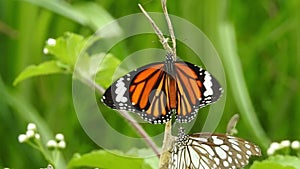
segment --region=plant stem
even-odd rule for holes
[[[167,122],[165,126],[164,140],[163,141],[162,151],[159,164],[159,169],[167,169],[169,164],[169,160],[171,155],[170,151],[172,146],[175,139],[172,135],[171,132],[172,125],[171,120]]]
[[[246,85],[243,75],[241,64],[237,53],[237,49],[234,31],[233,26],[227,23],[223,23],[220,27],[220,32],[219,36],[221,36],[220,41],[221,45],[221,49],[223,56],[223,61],[225,65],[225,69],[227,70],[227,74],[231,85],[235,100],[240,111],[240,112],[245,119],[246,124],[250,127],[253,134],[262,146],[266,149],[270,142],[270,141],[259,122],[252,104]]]

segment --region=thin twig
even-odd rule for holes
[[[163,35],[162,31],[161,31],[153,20],[144,9],[139,3],[138,5],[139,7],[143,13],[147,18],[151,24],[155,32],[159,38],[161,43],[163,46],[165,50],[168,50],[166,51],[173,54],[174,53],[172,49],[169,45],[168,42],[168,38],[165,38]]]
[[[145,141],[148,145],[154,152],[157,156],[159,159],[160,157],[160,152],[158,148],[155,143],[151,140],[149,135],[147,133],[141,126],[139,123],[137,123],[135,119],[126,111],[116,110],[117,111],[124,117],[126,118],[131,125]],[[81,80],[89,86],[95,89],[99,94],[103,94],[105,90],[94,81],[92,79],[82,75],[81,74],[79,71],[75,71],[75,73],[79,76]]]
[[[169,33],[172,41],[172,50],[173,54],[172,52],[173,56],[172,54],[174,60],[176,60],[176,40],[174,32],[173,26],[170,19],[167,9],[166,2],[167,4],[167,0],[162,0],[161,3],[164,15],[165,15],[165,18],[169,29]]]
[[[10,37],[11,38],[12,38],[16,39],[18,36],[18,32],[14,29],[5,23],[1,21],[0,22],[0,33],[4,34]]]
[[[176,60],[176,40],[172,24],[170,19],[168,13],[166,5],[166,0],[161,0],[162,7],[165,17],[169,29],[169,33],[171,37],[172,43],[173,48],[170,47],[168,43],[168,38],[165,38],[160,30],[153,20],[143,8],[139,3],[138,5],[139,7],[151,24],[154,30],[159,38],[161,43],[167,52],[172,54],[174,60]],[[171,120],[166,123],[165,130],[164,138],[162,148],[162,153],[160,157],[159,168],[160,169],[167,169],[169,164],[169,160],[171,155],[169,150],[170,150],[174,141],[174,138],[171,133],[172,125]]]
[[[226,131],[226,135],[232,135],[237,134],[237,132],[236,128],[235,128],[237,124],[239,119],[239,115],[237,114],[236,114],[232,116],[227,125]]]
[[[158,158],[160,158],[160,152],[156,145],[150,138],[150,137],[141,126],[140,124],[139,126],[139,122],[138,124],[135,119],[130,115],[129,115],[127,111],[120,111],[122,110],[118,111],[123,117],[127,119],[130,123],[136,130],[142,137],[149,146],[154,151]]]

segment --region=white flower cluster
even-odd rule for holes
[[[270,147],[268,148],[267,153],[269,156],[272,155],[278,150],[285,148],[289,148],[289,147],[295,150],[300,150],[300,142],[297,140],[296,140],[292,142],[288,140],[284,140],[280,142],[281,143],[275,142],[271,143]]]
[[[57,135],[56,133],[55,140],[49,140],[47,143],[47,147],[50,149],[56,149],[54,148],[63,149],[66,147],[66,143],[64,139],[64,135],[60,133],[58,133]]]
[[[35,124],[33,123],[29,123],[27,126],[27,132],[26,130],[25,134],[20,134],[18,137],[18,141],[21,143],[23,143],[30,139],[34,138],[38,140],[40,139],[40,135],[41,134],[37,133],[37,129]]]
[[[20,134],[18,137],[18,141],[21,143],[23,143],[31,139],[37,139],[34,141],[40,141],[40,135],[37,131],[37,128],[35,124],[33,123],[29,123],[27,126],[27,132],[26,130],[25,134]],[[55,139],[51,140],[48,141],[46,145],[48,149],[65,149],[66,147],[66,143],[64,139],[64,135],[60,133],[58,133],[57,135],[56,133]]]
[[[56,40],[51,38],[50,38],[46,41],[47,45],[51,46],[55,46],[56,44]],[[44,48],[43,51],[44,54],[48,54],[49,52],[50,51],[46,48]]]

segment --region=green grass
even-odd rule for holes
[[[260,145],[265,151],[270,141],[286,139],[300,139],[300,130],[299,126],[300,116],[300,66],[300,34],[299,30],[300,24],[299,1],[295,0],[286,1],[282,0],[244,1],[234,0],[226,3],[218,0],[200,0],[175,1],[168,0],[169,13],[188,20],[201,29],[210,39],[221,57],[225,70],[227,85],[227,94],[225,110],[217,131],[224,132],[227,122],[233,114],[237,113],[241,114],[241,120],[237,127],[239,131],[238,136],[248,139]],[[12,85],[14,80],[25,67],[32,64],[38,64],[51,58],[41,53],[47,39],[61,36],[67,31],[87,36],[92,34],[95,30],[113,19],[134,13],[140,12],[136,3],[141,3],[147,11],[161,12],[159,1],[114,1],[110,0],[102,1],[98,0],[90,1],[79,0],[73,1],[23,0],[14,1],[6,0],[0,0],[0,53],[1,58],[0,67],[1,78],[0,83],[0,109],[1,127],[0,131],[1,137],[0,144],[6,146],[1,146],[0,167],[21,168],[37,168],[44,167],[48,164],[37,151],[33,150],[26,145],[17,142],[18,135],[25,131],[27,122],[35,122],[45,138],[52,138],[54,133],[60,132],[64,133],[67,141],[67,149],[63,151],[66,162],[76,153],[85,153],[99,148],[85,133],[79,123],[72,102],[72,79],[70,75],[62,74],[31,78],[22,82],[16,86]],[[136,50],[159,44],[153,36],[145,35],[145,37],[140,36],[119,45],[120,49],[114,50],[114,55],[118,58],[125,57],[123,52],[130,53]],[[120,117],[109,117],[112,125],[116,126],[120,125],[122,133],[136,135],[135,131],[124,121],[119,122]],[[184,59],[189,59],[188,50],[179,43],[178,50]],[[155,133],[162,130],[161,126],[155,128],[146,126],[149,133]],[[200,129],[204,117],[199,117],[199,126],[193,126]]]

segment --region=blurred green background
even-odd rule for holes
[[[241,113],[241,120],[238,126],[239,136],[255,142],[264,148],[272,141],[287,139],[291,140],[300,139],[300,91],[300,25],[299,0],[262,0],[258,1],[244,0],[187,0],[183,1],[175,0],[168,0],[169,13],[184,18],[196,25],[210,38],[217,50],[224,64],[227,81],[227,95],[225,111],[217,131],[224,132],[227,122],[234,113]],[[70,159],[74,153],[85,153],[99,148],[82,130],[73,107],[72,96],[72,77],[67,74],[62,74],[32,78],[21,83],[16,86],[12,85],[15,78],[27,65],[38,64],[50,58],[42,53],[46,39],[60,37],[67,31],[87,36],[93,34],[95,30],[113,19],[139,12],[138,3],[142,4],[148,12],[161,12],[160,0],[127,0],[122,1],[98,0],[0,0],[0,53],[1,57],[0,66],[0,96],[1,140],[0,168],[6,167],[15,168],[34,168],[45,167],[47,163],[40,154],[27,145],[18,143],[17,136],[24,132],[28,122],[36,122],[41,130],[51,133],[63,132],[67,141],[67,148],[63,154],[65,159]],[[146,48],[153,44],[153,37],[144,36],[134,41],[127,46],[129,52],[138,48]],[[124,120],[120,122],[120,117],[109,117],[111,121],[115,121],[115,125],[128,127],[120,127],[123,133],[135,134],[134,130],[128,126]],[[151,126],[146,130],[150,133],[154,133],[158,130],[163,130],[163,126],[159,125],[155,129]],[[202,121],[206,115],[197,119]],[[54,137],[50,133],[47,137]]]

